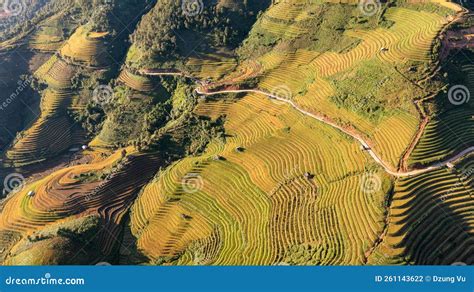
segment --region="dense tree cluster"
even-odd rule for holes
[[[0,13],[2,13],[2,17],[0,17],[0,41],[3,41],[16,35],[23,34],[31,30],[34,25],[49,15],[57,11],[62,7],[64,8],[71,0],[59,0],[55,1],[45,0],[24,0],[17,2],[4,2],[0,1]],[[4,6],[4,3],[11,5],[10,7]]]
[[[134,8],[140,8],[150,3],[154,3],[157,0],[111,0],[109,1],[99,0],[20,0],[16,6],[12,6],[13,15],[0,17],[0,41],[23,35],[34,29],[40,22],[53,15],[59,13],[68,20],[63,22],[79,25],[89,24],[92,31],[109,31],[110,28],[124,23],[129,24],[131,19],[135,19],[136,15],[131,13],[137,12]],[[6,13],[2,8],[0,0],[0,13]]]
[[[179,52],[187,50],[181,46],[187,46],[186,35],[205,35],[209,46],[225,46],[236,47],[246,35],[254,22],[259,11],[268,5],[268,1],[257,0],[253,1],[244,0],[218,1],[204,0],[202,6],[198,5],[191,8],[186,8],[182,1],[170,0],[162,0],[157,3],[151,12],[144,16],[137,30],[132,36],[133,43],[142,51],[149,55],[148,57],[161,58],[179,57]]]

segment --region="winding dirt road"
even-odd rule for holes
[[[139,70],[140,74],[151,76],[180,76],[188,78],[192,80],[198,85],[195,91],[201,95],[208,96],[232,93],[254,93],[264,95],[271,99],[277,100],[284,103],[288,104],[296,110],[303,114],[326,124],[354,138],[360,143],[362,147],[373,159],[376,163],[383,167],[387,173],[396,177],[405,177],[417,175],[429,172],[433,170],[448,166],[448,165],[469,154],[474,152],[474,146],[470,147],[451,157],[443,161],[435,163],[427,167],[413,170],[401,171],[395,170],[378,155],[374,151],[370,146],[361,136],[356,133],[338,125],[324,116],[318,115],[304,110],[292,101],[258,89],[250,89],[220,90],[212,92],[200,90],[202,85],[203,87],[204,82],[186,73],[175,70],[145,70]],[[455,18],[446,25],[440,33],[440,36],[444,34],[450,25],[456,22],[469,12],[467,9],[463,8],[462,12],[458,13]],[[415,144],[410,146],[414,148]]]
[[[339,130],[357,140],[363,148],[373,159],[379,165],[389,174],[396,177],[407,177],[426,173],[439,168],[445,167],[459,159],[469,154],[474,152],[474,146],[466,149],[448,159],[433,164],[424,168],[407,171],[399,171],[395,170],[379,156],[361,136],[331,121],[323,116],[312,113],[305,110],[300,107],[292,101],[275,95],[262,90],[254,89],[250,89],[220,90],[212,92],[201,90],[201,86],[205,83],[204,82],[185,73],[176,71],[171,72],[167,72],[160,70],[155,71],[147,70],[141,70],[140,74],[151,76],[180,76],[192,79],[198,86],[194,91],[200,95],[209,96],[233,93],[254,93],[263,95],[267,97],[287,104],[299,112]]]
[[[327,119],[322,116],[311,113],[301,108],[292,101],[261,90],[225,90],[210,92],[202,91],[199,87],[195,90],[198,94],[208,96],[231,93],[252,93],[261,94],[284,103],[288,104],[296,110],[305,115],[331,126],[352,137],[358,141],[374,160],[378,164],[383,167],[385,171],[391,175],[398,177],[407,177],[421,174],[444,167],[466,155],[474,152],[474,146],[464,150],[452,157],[443,161],[434,164],[425,168],[408,171],[396,171],[378,156],[364,139],[358,135],[346,129]]]
[[[379,156],[361,136],[331,121],[323,116],[312,113],[305,110],[292,101],[262,90],[254,89],[238,89],[220,90],[211,92],[200,90],[204,82],[185,73],[176,71],[171,72],[167,72],[160,70],[153,71],[149,70],[141,70],[140,74],[151,76],[180,76],[192,79],[198,86],[195,90],[196,93],[206,96],[210,96],[233,93],[251,93],[260,94],[272,99],[285,103],[289,105],[296,110],[301,113],[328,125],[352,137],[358,141],[362,147],[373,159],[379,165],[389,174],[396,177],[407,177],[426,173],[439,168],[445,167],[463,157],[474,152],[474,146],[466,149],[448,159],[433,164],[424,168],[406,171],[399,171],[395,170]]]

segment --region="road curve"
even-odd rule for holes
[[[271,99],[277,100],[284,103],[288,104],[296,110],[303,114],[335,128],[357,140],[365,150],[373,159],[379,165],[389,174],[396,177],[407,177],[425,173],[444,167],[469,154],[474,152],[474,146],[466,149],[457,154],[452,157],[445,160],[423,168],[407,171],[396,171],[386,163],[383,159],[379,157],[362,137],[319,115],[314,114],[301,108],[292,101],[262,90],[254,89],[217,90],[213,92],[203,91],[199,89],[203,85],[202,81],[183,72],[163,72],[165,71],[154,72],[147,70],[140,70],[139,74],[150,76],[179,76],[191,79],[198,85],[195,92],[201,95],[208,96],[233,93],[254,93],[264,95]]]
[[[244,90],[223,90],[212,92],[201,91],[199,87],[195,91],[201,95],[209,96],[222,94],[235,93],[253,93],[265,95],[271,99],[274,99],[288,104],[301,113],[333,127],[350,136],[357,140],[369,154],[373,158],[375,162],[382,166],[387,173],[396,177],[407,177],[421,174],[444,167],[466,155],[474,152],[474,146],[464,150],[452,157],[443,161],[434,164],[425,168],[408,171],[395,171],[384,161],[378,156],[363,138],[340,126],[335,123],[330,121],[319,115],[314,114],[302,109],[292,101],[261,90],[252,89]]]
[[[427,167],[408,171],[396,171],[378,156],[364,139],[360,136],[346,129],[327,119],[322,116],[311,113],[301,108],[292,101],[258,89],[234,90],[220,90],[212,92],[204,91],[200,90],[200,86],[204,86],[204,82],[191,75],[178,70],[162,69],[164,70],[153,70],[143,69],[138,72],[143,75],[154,76],[180,76],[193,80],[198,86],[195,90],[198,94],[208,96],[231,93],[254,93],[264,95],[271,99],[274,99],[288,104],[301,113],[333,127],[350,136],[357,140],[369,155],[373,158],[375,162],[382,166],[387,173],[396,177],[405,177],[417,175],[425,173],[444,167],[469,154],[474,152],[474,146],[466,149],[457,154],[452,157],[440,162],[437,162]],[[467,9],[463,8],[463,11],[456,16],[456,18],[451,21],[450,24],[455,22],[465,14],[469,12]],[[446,30],[449,25],[447,25],[441,33]]]

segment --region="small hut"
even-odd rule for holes
[[[310,180],[314,178],[314,175],[309,172],[305,172],[304,175],[305,178],[309,180]]]

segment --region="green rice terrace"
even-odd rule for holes
[[[0,264],[5,265],[92,265],[105,262],[116,265],[429,265],[474,264],[474,14],[466,1],[431,0],[327,0],[93,0],[28,0],[19,11],[0,10],[0,183]]]

